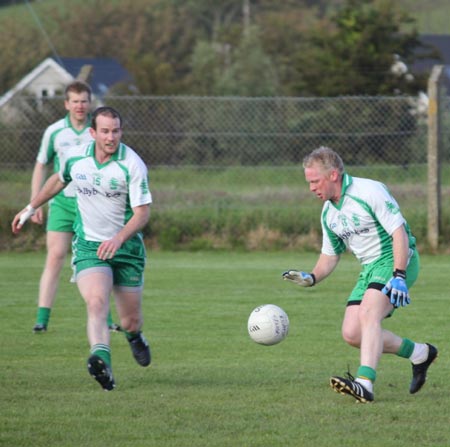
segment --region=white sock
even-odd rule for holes
[[[429,348],[427,344],[423,343],[415,343],[413,352],[411,356],[409,357],[410,361],[414,364],[419,364],[424,362],[427,360],[429,352]]]
[[[360,383],[366,390],[372,393],[373,393],[373,383],[371,380],[367,379],[360,378],[356,378],[355,381],[356,382]]]

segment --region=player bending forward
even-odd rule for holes
[[[337,153],[327,147],[320,147],[305,157],[303,164],[305,177],[311,191],[324,202],[321,217],[323,235],[322,250],[317,262],[310,274],[292,269],[283,273],[283,278],[305,287],[310,287],[326,278],[335,269],[342,253],[350,248],[362,265],[362,270],[348,300],[342,327],[343,338],[349,344],[360,349],[360,364],[355,378],[349,374],[346,378],[334,376],[330,380],[331,388],[342,394],[347,394],[364,403],[375,400],[373,391],[377,366],[382,353],[386,353],[409,359],[412,363],[412,379],[409,391],[416,394],[426,382],[428,368],[438,355],[437,349],[432,344],[416,343],[382,328],[382,321],[393,313],[394,309],[411,303],[408,290],[414,283],[419,273],[419,257],[413,237],[396,201],[382,183],[368,179],[352,177],[345,172],[342,160]]]
[[[94,141],[82,146],[69,149],[62,159],[59,171],[51,176],[40,191],[26,208],[16,215],[12,223],[12,233],[18,233],[26,220],[41,206],[58,193],[70,182],[76,191],[77,212],[74,226],[73,255],[77,286],[87,306],[87,330],[90,347],[90,355],[88,361],[88,371],[106,391],[115,388],[111,367],[110,333],[107,322],[110,293],[114,293],[118,315],[135,359],[142,366],[148,366],[151,361],[150,348],[141,331],[143,322],[141,306],[143,285],[143,275],[146,256],[142,237],[140,230],[148,223],[152,198],[148,186],[148,173],[145,164],[133,150],[122,143],[122,119],[117,111],[109,107],[100,107],[93,112],[90,131]]]

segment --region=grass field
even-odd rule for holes
[[[387,321],[385,326],[404,336],[436,344],[440,350],[440,359],[430,370],[428,383],[418,395],[409,395],[410,365],[406,360],[391,356],[384,357],[379,365],[374,404],[357,404],[351,398],[334,393],[328,386],[329,375],[345,373],[348,366],[354,374],[358,365],[358,351],[347,346],[340,338],[340,325],[345,300],[359,267],[350,255],[345,257],[331,278],[314,288],[302,289],[280,279],[281,272],[288,268],[311,268],[316,256],[308,253],[150,252],[146,278],[144,312],[146,320],[144,330],[152,345],[153,361],[151,368],[141,368],[133,360],[127,343],[121,334],[111,334],[113,366],[117,387],[113,392],[105,393],[86,371],[88,348],[85,332],[85,309],[76,287],[68,282],[70,271],[68,266],[53,313],[48,333],[41,335],[32,334],[36,304],[37,285],[44,259],[44,253],[0,253],[0,269],[3,289],[0,316],[2,324],[2,348],[0,352],[0,446],[162,446],[166,447],[261,446],[447,446],[450,438],[448,394],[448,350],[449,326],[447,282],[448,256],[422,256],[422,275],[412,291],[412,304]],[[283,307],[290,317],[290,335],[280,345],[265,347],[253,343],[247,335],[246,322],[251,310],[258,305],[270,302]]]

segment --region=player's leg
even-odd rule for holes
[[[396,339],[393,334],[387,333],[385,334],[381,326],[381,322],[393,309],[388,298],[373,286],[372,280],[376,266],[364,266],[357,282],[349,297],[342,327],[342,333],[344,340],[352,346],[360,348],[360,365],[357,372],[356,379],[348,373],[348,378],[335,376],[330,379],[330,385],[337,391],[343,394],[349,394],[361,402],[369,402],[373,400],[373,384],[376,378],[376,368],[381,355],[384,349],[385,337],[387,344],[401,343],[401,339]],[[391,269],[384,265],[381,268],[387,277]]]
[[[107,316],[109,308],[109,295],[112,290],[112,274],[107,267],[96,267],[84,270],[77,274],[77,284],[80,292],[86,304],[87,312],[87,328],[88,338],[91,346],[98,344],[109,344],[110,337],[107,325]]]
[[[336,390],[345,394],[350,394],[362,402],[373,400],[373,384],[376,378],[376,369],[381,353],[395,354],[401,357],[408,358],[412,362],[413,378],[410,387],[410,393],[418,392],[425,382],[428,368],[438,355],[436,347],[426,343],[415,343],[406,338],[402,338],[395,334],[382,328],[381,324],[384,318],[392,313],[393,308],[388,299],[381,291],[383,283],[372,283],[369,278],[374,277],[381,278],[385,277],[387,282],[392,273],[389,265],[381,264],[368,269],[364,270],[349,299],[342,327],[342,332],[344,340],[351,345],[361,349],[361,363],[358,369],[356,379],[344,379],[337,377],[331,379],[331,385]],[[419,260],[416,253],[411,259],[408,267],[409,287],[413,285],[417,277],[419,268]],[[365,289],[361,303],[357,305],[363,289]]]
[[[46,236],[47,250],[47,256],[43,272],[41,276],[39,289],[38,309],[35,328],[33,328],[34,332],[45,332],[49,322],[51,310],[55,300],[58,287],[60,274],[65,262],[66,257],[71,245],[72,233],[70,232],[48,231]]]
[[[41,278],[39,290],[38,309],[37,314],[36,323],[33,329],[34,333],[41,333],[46,331],[48,326],[51,312],[56,296],[61,272],[65,262],[66,256],[71,246],[73,234],[73,226],[76,214],[75,209],[75,199],[66,197],[57,196],[51,204],[49,208],[47,227],[47,256],[45,266]],[[114,323],[112,319],[111,313],[108,313],[108,324],[111,331],[120,331],[120,326]]]
[[[114,322],[111,309],[110,309],[107,316],[107,321],[108,327],[111,332],[121,332],[122,330],[121,326],[118,324]]]
[[[130,286],[114,286],[114,294],[116,302],[116,306],[120,319],[121,326],[130,345],[131,350],[135,359],[140,366],[148,366],[151,362],[151,354],[149,345],[141,330],[143,322],[142,309],[142,286],[128,287]]]
[[[389,332],[384,332],[381,324],[384,319],[393,309],[387,296],[375,289],[368,288],[360,305],[359,314],[359,318],[361,329],[361,343],[360,347],[361,353],[361,364],[376,370],[380,358],[385,349],[385,345],[392,352],[397,352],[401,345],[402,339],[394,334]]]
[[[141,238],[136,236],[125,243],[121,248],[121,252],[114,257],[114,294],[116,302],[116,306],[120,319],[121,326],[129,343],[134,357],[138,364],[142,366],[148,366],[151,362],[151,358],[150,347],[141,330],[143,322],[142,309],[142,302],[143,280],[145,264],[145,248]]]
[[[438,355],[438,351],[436,347],[428,343],[418,343],[406,338],[402,338],[396,336],[396,341],[390,345],[386,342],[394,339],[386,337],[384,352],[391,353],[403,358],[409,359],[412,365],[412,379],[409,391],[413,394],[419,391],[425,383],[429,366],[434,362]],[[410,258],[407,269],[406,281],[409,289],[413,286],[418,276],[420,268],[420,256],[415,250]],[[401,340],[400,345],[398,340]]]
[[[346,377],[334,376],[330,378],[330,386],[337,392],[350,395],[359,401],[364,403],[373,401],[373,383],[375,376],[372,377],[372,381],[366,384],[367,378],[353,377],[348,371]],[[342,335],[345,341],[352,346],[359,348],[361,347],[363,330],[361,325],[360,316],[360,310],[361,304],[357,301],[353,300],[347,305],[342,326]],[[363,370],[364,374],[367,372]]]
[[[58,196],[50,203],[46,227],[47,233],[46,239],[47,247],[47,255],[43,273],[42,274],[39,289],[38,312],[36,324],[34,328],[34,332],[45,332],[49,321],[51,310],[55,300],[59,282],[59,278],[71,245],[73,230],[73,224],[75,217],[75,199],[70,199]]]
[[[80,292],[86,304],[87,312],[87,331],[90,348],[90,356],[88,360],[88,369],[90,373],[100,384],[106,390],[111,390],[115,386],[111,368],[110,334],[107,323],[107,317],[109,309],[109,299],[112,289],[112,270],[108,267],[92,267],[77,272],[77,284]]]

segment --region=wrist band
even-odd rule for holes
[[[29,203],[25,209],[25,211],[20,215],[19,224],[20,225],[22,226],[30,217],[34,215],[36,210]]]
[[[395,269],[393,273],[394,278],[395,277],[399,277],[403,279],[406,279],[406,270],[396,269]]]

